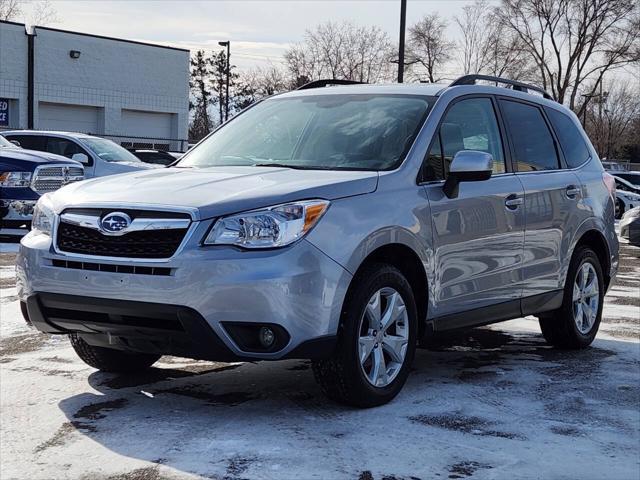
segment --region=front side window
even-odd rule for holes
[[[47,152],[67,157],[68,158],[72,158],[74,154],[81,153],[86,154],[81,147],[74,142],[63,138],[49,137],[47,141],[47,146],[46,150]]]
[[[430,97],[406,95],[328,94],[285,98],[276,98],[259,103],[234,119],[199,144],[179,161],[178,167],[245,166],[281,166],[306,169],[320,169],[383,170],[397,167],[402,161],[426,117],[434,99]]]
[[[538,107],[518,102],[504,100],[501,104],[505,121],[508,126],[515,154],[516,171],[521,172],[552,170],[560,168],[554,140],[542,114]]]
[[[83,144],[101,159],[108,162],[117,162],[121,161],[134,162],[141,162],[138,158],[126,149],[107,139],[86,137],[82,139]]]
[[[571,168],[575,168],[585,163],[590,157],[590,153],[588,148],[582,135],[573,121],[566,115],[552,108],[545,107],[545,110],[558,138],[568,166]]]
[[[441,180],[445,179],[455,154],[462,150],[472,150],[490,153],[494,160],[493,173],[505,173],[505,163],[502,142],[496,117],[492,102],[489,98],[474,98],[459,101],[453,105],[445,115],[427,156],[423,170],[423,181]]]

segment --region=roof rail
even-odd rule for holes
[[[513,90],[520,91],[526,93],[530,90],[540,93],[546,99],[554,100],[553,99],[550,94],[543,89],[539,87],[517,81],[494,76],[475,74],[468,75],[465,75],[453,81],[449,86],[470,85],[475,85],[477,80],[482,80],[511,85]]]
[[[336,79],[322,79],[320,80],[312,81],[301,86],[296,89],[298,90],[302,90],[318,88],[326,87],[332,85],[342,85],[363,84],[364,82],[348,80]]]

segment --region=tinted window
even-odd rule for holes
[[[558,169],[559,165],[555,144],[550,131],[539,108],[534,106],[512,101],[505,101],[501,103],[505,121],[508,125],[515,155],[516,170],[520,172],[549,170]]]
[[[420,96],[350,94],[321,94],[307,96],[271,99],[258,104],[237,117],[201,142],[182,159],[178,166],[208,167],[221,165],[250,166],[261,164],[271,166],[284,165],[298,168],[319,169],[350,169],[377,170],[394,168],[401,162],[428,113],[432,99]]]
[[[147,163],[164,165],[168,165],[176,161],[176,158],[167,153],[161,152],[134,152],[135,155],[144,162]]]
[[[64,156],[71,159],[74,154],[81,153],[86,154],[82,148],[74,142],[63,138],[52,137],[48,137],[47,146],[46,151],[55,154]]]
[[[32,150],[45,151],[46,147],[46,137],[33,135],[11,135],[6,137],[12,140],[17,140],[20,144],[23,149],[28,149]]]
[[[493,173],[505,173],[505,166],[503,148],[496,117],[491,100],[487,98],[473,98],[455,103],[445,115],[436,138],[426,158],[424,170],[424,181],[441,180],[445,178],[455,154],[462,150],[474,150],[490,153],[494,158]]]
[[[574,168],[579,166],[586,162],[591,155],[582,135],[572,120],[566,115],[552,108],[545,108],[546,112],[558,138],[567,163],[570,168]]]

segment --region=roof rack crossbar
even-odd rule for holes
[[[326,87],[332,85],[342,85],[363,84],[364,82],[348,80],[336,79],[322,79],[309,82],[297,88],[297,90],[302,90],[318,88]]]
[[[511,85],[513,90],[520,91],[526,93],[530,90],[540,93],[546,99],[554,100],[553,99],[550,94],[543,89],[539,87],[517,81],[494,76],[475,74],[468,75],[465,75],[453,81],[449,86],[472,85],[476,84],[476,81],[481,80]]]

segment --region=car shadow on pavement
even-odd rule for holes
[[[338,405],[324,397],[314,382],[309,361],[298,360],[236,364],[197,363],[188,368],[154,368],[140,375],[124,377],[97,372],[90,374],[89,385],[100,393],[81,393],[58,403],[68,420],[61,438],[52,438],[54,447],[84,436],[121,455],[163,465],[186,473],[230,479],[243,478],[260,466],[289,464],[293,470],[314,464],[313,455],[357,455],[357,449],[365,449],[371,435],[380,434],[379,450],[391,452],[397,445],[383,432],[400,427],[408,446],[429,442],[433,435],[463,444],[487,436],[513,446],[527,445],[546,435],[557,436],[563,443],[569,437],[586,439],[586,432],[597,437],[597,428],[613,428],[630,434],[626,409],[635,411],[640,397],[637,371],[629,381],[629,361],[638,368],[637,354],[629,354],[623,341],[599,340],[591,348],[579,351],[561,351],[547,347],[541,336],[528,332],[507,332],[485,327],[441,337],[427,348],[418,350],[408,382],[397,398],[388,405],[364,411]],[[407,473],[394,471],[393,464],[386,474],[400,478]],[[363,422],[372,426],[365,436],[361,430]],[[627,441],[621,438],[618,451],[628,448]],[[361,472],[367,472],[367,458],[363,455]],[[422,448],[407,450],[418,459]],[[425,470],[411,475],[422,478]],[[297,475],[281,472],[284,478]]]

